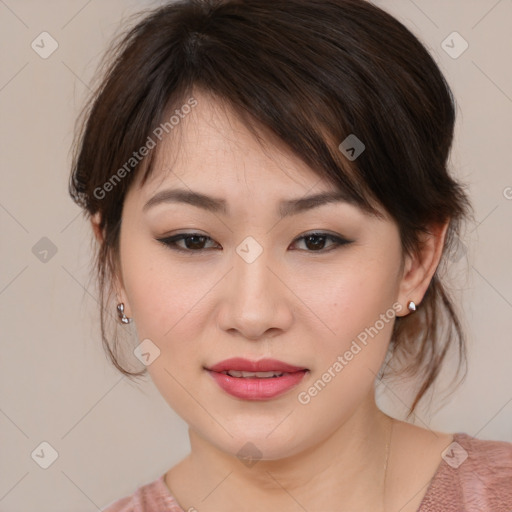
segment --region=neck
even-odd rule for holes
[[[245,464],[238,457],[225,453],[190,429],[191,454],[180,464],[184,475],[192,479],[186,484],[189,490],[183,503],[179,495],[175,495],[182,505],[193,506],[202,510],[249,511],[263,508],[271,510],[324,510],[352,511],[367,510],[382,510],[384,499],[385,474],[390,436],[391,419],[377,408],[372,394],[354,413],[351,417],[336,430],[317,443],[292,456],[275,460],[258,460],[252,464]]]

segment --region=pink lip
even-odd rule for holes
[[[238,398],[249,400],[266,400],[280,395],[299,384],[309,370],[276,360],[270,359],[265,359],[258,361],[251,361],[240,358],[232,358],[218,363],[210,368],[205,368],[219,386],[227,393]],[[219,372],[231,370],[254,372],[274,371],[286,373],[280,377],[260,378],[251,378],[233,377]]]
[[[216,372],[220,372],[230,370],[253,372],[262,372],[269,371],[286,372],[290,373],[305,370],[307,369],[303,367],[299,367],[273,359],[262,359],[258,361],[252,361],[242,358],[229,358],[231,359],[224,360],[206,369]]]

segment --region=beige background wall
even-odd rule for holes
[[[160,3],[140,0],[0,0],[0,145],[1,188],[0,193],[0,318],[1,332],[0,391],[0,512],[94,511],[159,476],[188,452],[186,425],[169,408],[148,379],[140,387],[127,381],[110,366],[102,351],[97,322],[97,302],[88,275],[90,253],[89,228],[66,193],[74,120],[85,98],[100,55],[123,19],[133,12]],[[481,438],[512,441],[512,276],[510,265],[512,250],[512,83],[511,50],[512,2],[506,0],[382,0],[374,2],[402,20],[431,50],[452,87],[459,105],[457,135],[451,161],[456,174],[469,184],[478,223],[469,226],[459,253],[452,258],[460,300],[465,308],[469,332],[469,377],[440,410],[424,411],[413,420],[436,430],[468,433]],[[58,42],[58,49],[45,60],[31,48],[32,41],[45,30]],[[380,401],[388,412],[404,417],[400,391],[380,387]],[[466,51],[453,59],[440,44],[455,30],[470,44]],[[36,463],[42,442],[48,442],[59,456],[47,470]],[[461,49],[461,40],[448,41],[454,53]],[[39,244],[50,251],[46,256],[41,251]]]

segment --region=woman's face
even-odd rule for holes
[[[328,437],[370,399],[375,378],[384,359],[397,311],[404,311],[405,299],[399,291],[402,277],[400,237],[395,222],[372,217],[347,202],[297,203],[309,207],[297,209],[282,204],[337,190],[321,180],[301,160],[274,147],[265,151],[235,116],[221,110],[210,100],[197,95],[198,103],[174,131],[180,135],[162,143],[151,179],[141,188],[136,180],[124,202],[120,240],[121,284],[119,299],[125,303],[125,313],[134,319],[139,343],[145,339],[149,373],[164,398],[197,434],[225,452],[235,455],[250,441],[267,460],[296,454]],[[207,369],[224,360],[236,357],[254,361],[269,357],[308,371],[278,378],[274,384],[271,379],[217,376],[232,383],[235,396],[220,386]],[[174,200],[148,203],[157,193],[177,189],[212,197],[201,206]],[[197,234],[168,245],[160,240],[191,233]],[[294,386],[274,396],[275,387],[293,380]],[[214,198],[225,203],[225,208],[212,208]],[[176,154],[171,142],[180,147]]]

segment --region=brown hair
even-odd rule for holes
[[[399,21],[371,3],[361,0],[180,0],[149,12],[112,47],[105,77],[83,112],[70,181],[70,194],[89,216],[99,212],[104,241],[99,244],[95,259],[101,304],[101,331],[104,347],[116,368],[131,378],[145,374],[126,370],[117,362],[117,336],[112,351],[106,326],[107,315],[112,316],[116,309],[110,304],[113,277],[117,271],[120,224],[124,197],[137,172],[144,172],[142,185],[152,171],[153,151],[105,192],[104,184],[130,160],[134,151],[145,145],[170,111],[183,105],[194,90],[201,90],[231,105],[255,135],[259,129],[280,139],[321,177],[347,192],[353,202],[368,212],[378,214],[372,205],[380,204],[398,224],[404,254],[418,250],[419,236],[430,225],[450,220],[443,256],[457,239],[462,221],[472,210],[463,188],[448,174],[447,163],[454,132],[455,104],[450,88],[432,57],[418,39]],[[458,346],[459,365],[465,357],[464,333],[453,305],[436,272],[417,312],[396,319],[389,353],[403,356],[404,368],[422,377],[410,413],[433,383],[450,345]],[[365,144],[365,150],[353,161],[337,147],[352,133]]]

